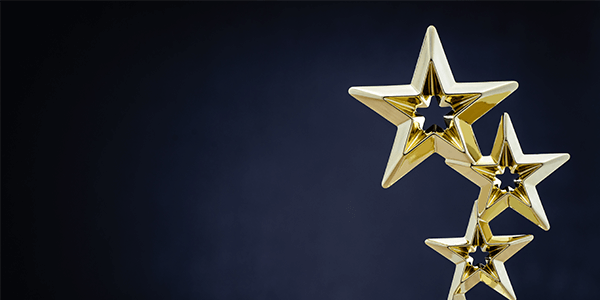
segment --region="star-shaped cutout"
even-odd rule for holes
[[[475,162],[482,157],[471,126],[474,122],[518,88],[518,83],[514,81],[467,83],[459,83],[455,82],[436,29],[431,25],[427,30],[410,85],[374,86],[351,87],[348,93],[397,126],[397,132],[382,182],[383,188],[388,188],[433,153],[437,153],[447,159],[465,160]],[[453,110],[443,118],[448,128],[442,129],[436,125],[425,130],[423,126],[425,118],[416,113],[417,108],[429,107],[432,96],[440,97],[440,107],[448,107]]]
[[[475,200],[465,236],[461,238],[446,238],[428,239],[424,242],[430,247],[451,261],[456,264],[455,271],[451,285],[448,300],[466,300],[465,293],[479,283],[483,282],[508,299],[515,300],[516,296],[509,279],[504,263],[523,247],[533,240],[533,235],[493,236],[488,223],[478,218],[477,207],[477,202]],[[475,252],[478,247],[489,253],[485,264],[474,265],[469,253]]]
[[[537,154],[533,155],[523,154],[509,115],[505,112],[500,122],[496,138],[490,156],[481,157],[477,162],[471,163],[466,160],[446,160],[447,164],[477,185],[481,188],[478,200],[479,204],[478,211],[480,218],[489,222],[508,207],[510,207],[526,218],[546,231],[551,228],[535,186],[562,165],[570,158],[569,154]],[[519,176],[515,181],[515,188],[501,188],[500,182],[497,177],[505,172],[505,170]]]

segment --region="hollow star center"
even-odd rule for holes
[[[488,252],[484,252],[480,247],[477,247],[476,251],[472,253],[469,253],[469,258],[471,265],[480,267],[485,266],[487,263],[486,257],[487,258],[489,257]]]
[[[519,180],[519,176],[520,175],[511,173],[509,170],[505,169],[504,173],[502,174],[496,175],[496,179],[500,180],[501,184],[500,182],[499,188],[504,190],[508,190],[510,188],[514,190],[517,184],[518,178]]]
[[[416,114],[424,117],[424,122],[423,129],[427,128],[425,132],[436,131],[432,128],[436,125],[443,130],[447,129],[446,120],[445,116],[451,114],[452,110],[447,107],[439,107],[440,98],[436,96],[432,96],[429,107],[425,108],[417,108]]]

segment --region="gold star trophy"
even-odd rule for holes
[[[411,83],[407,85],[369,86],[350,87],[349,94],[398,127],[382,182],[383,188],[388,188],[435,152],[445,158],[446,164],[480,187],[480,193],[473,207],[464,237],[427,239],[424,243],[457,265],[447,300],[465,300],[465,293],[477,284],[483,282],[507,298],[516,299],[504,263],[523,247],[533,240],[533,235],[493,236],[489,222],[509,207],[546,231],[550,226],[535,186],[569,159],[569,154],[523,154],[508,113],[502,116],[490,156],[482,156],[472,128],[473,123],[517,89],[519,83],[512,81],[458,83],[454,79],[435,27],[430,26],[427,30],[421,49]],[[434,124],[427,129],[423,129],[425,118],[417,113],[417,109],[429,107],[433,99],[439,100],[438,106],[451,108],[451,112],[444,116],[446,130]],[[502,183],[498,176],[504,174],[506,168],[518,178],[514,180],[514,187],[502,187]],[[484,263],[474,264],[470,254],[479,248],[488,254]]]

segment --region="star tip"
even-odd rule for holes
[[[355,87],[351,87],[348,89],[348,93],[351,95],[354,95],[354,93],[357,89]]]
[[[570,154],[566,153],[559,153],[561,154],[556,154],[556,158],[552,160],[554,160],[554,162],[558,163],[558,165],[557,167],[561,166],[567,162],[570,158]]]
[[[433,38],[437,36],[438,36],[437,30],[433,25],[429,25],[426,32],[426,37]]]
[[[512,128],[512,124],[510,116],[508,113],[509,112],[504,112],[502,117],[502,121],[504,121],[506,127],[507,126],[511,126]]]
[[[433,249],[435,249],[438,245],[434,240],[434,239],[429,238],[424,241],[424,242],[427,246]]]
[[[384,189],[386,189],[393,185],[398,179],[394,180],[392,180],[392,177],[386,174],[382,180],[381,185]]]
[[[510,91],[510,93],[514,92],[519,87],[519,83],[516,81],[506,81],[505,85]]]
[[[529,244],[534,238],[534,236],[530,234],[529,234],[522,237],[520,243],[522,244],[522,248],[523,247]]]
[[[519,239],[521,243],[525,243],[525,245],[529,243],[534,239],[534,235],[530,234],[524,234],[522,235],[521,235],[520,239]]]

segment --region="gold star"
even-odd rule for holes
[[[478,200],[479,204],[478,211],[480,218],[489,222],[508,207],[510,207],[529,220],[545,230],[549,230],[550,225],[535,186],[562,165],[570,158],[569,154],[543,154],[527,155],[523,153],[508,113],[504,113],[503,117],[500,122],[496,138],[490,156],[481,157],[477,162],[472,164],[467,161],[446,160],[447,164],[477,185],[481,188]],[[500,188],[500,180],[496,177],[505,172],[505,168],[509,169],[511,173],[519,175],[515,182],[515,189],[509,187],[505,189]]]
[[[465,236],[461,238],[448,238],[428,239],[424,242],[430,247],[457,265],[455,271],[451,285],[448,300],[465,300],[465,293],[479,283],[483,282],[507,298],[514,300],[516,297],[504,265],[506,261],[533,239],[533,235],[493,236],[488,223],[478,218],[477,207],[477,202],[475,200]],[[474,265],[473,260],[469,253],[475,252],[478,247],[489,253],[485,264]]]
[[[425,36],[411,83],[407,85],[350,87],[349,94],[397,126],[397,132],[381,185],[386,189],[432,154],[437,153],[447,159],[464,160],[474,162],[480,159],[481,154],[471,127],[474,122],[518,88],[518,83],[514,81],[469,83],[459,83],[455,82],[435,27],[430,25]],[[417,108],[429,107],[432,96],[440,97],[440,107],[449,107],[453,110],[443,118],[448,129],[433,126],[426,130],[423,129],[424,117],[417,114]]]

